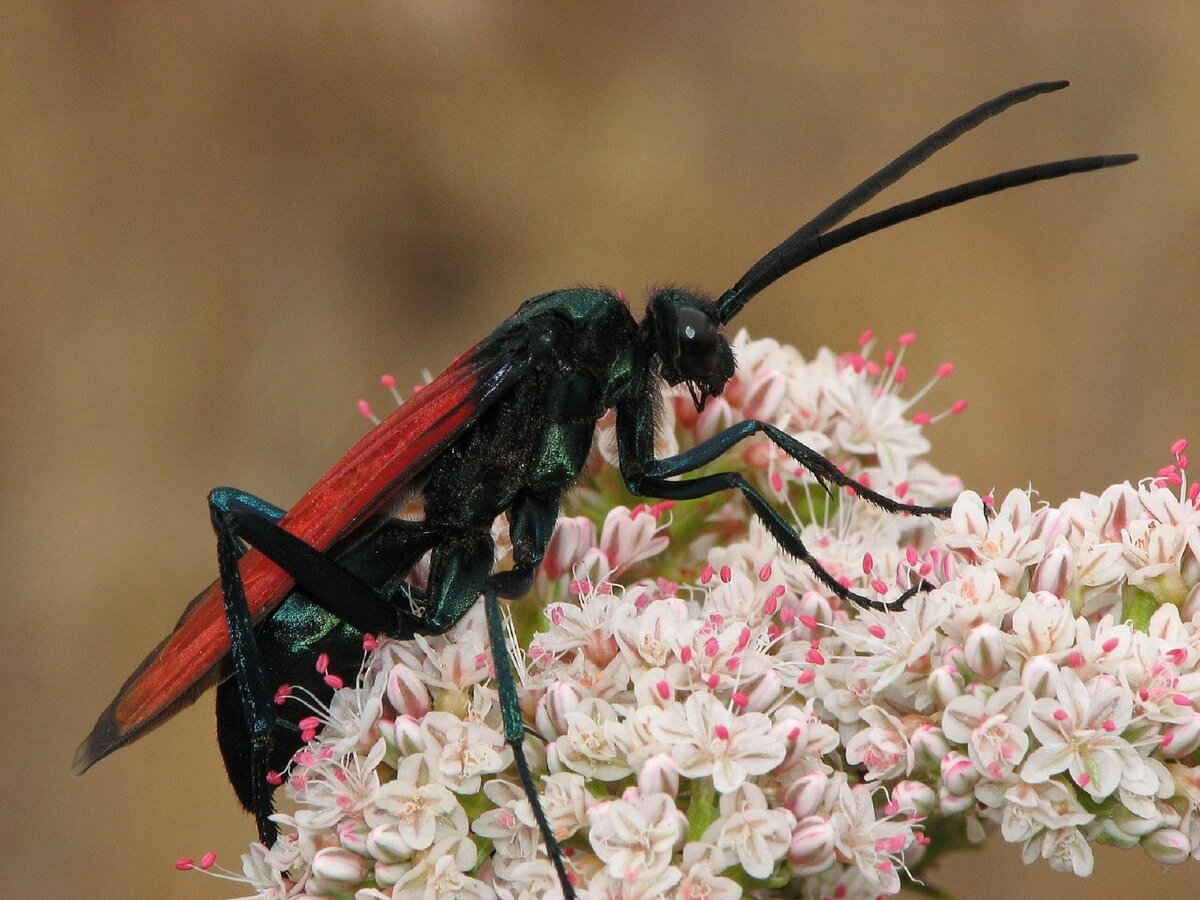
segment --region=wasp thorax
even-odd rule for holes
[[[735,369],[733,353],[727,340],[720,330],[715,305],[709,300],[678,289],[665,289],[654,292],[648,303],[647,319],[663,378],[671,385],[687,382],[698,409],[708,397],[719,395]]]

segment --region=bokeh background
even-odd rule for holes
[[[233,867],[253,831],[227,791],[213,739],[210,699],[78,780],[67,775],[73,750],[120,683],[216,569],[204,494],[227,482],[289,504],[364,430],[353,401],[364,395],[387,407],[376,376],[392,370],[410,384],[423,366],[437,370],[531,294],[579,282],[610,284],[638,297],[647,285],[673,280],[718,291],[823,204],[946,119],[1003,90],[1038,79],[1071,77],[1073,88],[1007,113],[927,164],[886,195],[888,202],[1017,165],[1097,152],[1139,151],[1140,163],[972,203],[839,250],[789,277],[750,306],[743,324],[806,348],[850,348],[862,328],[921,334],[909,360],[914,376],[952,358],[960,369],[929,405],[969,398],[968,414],[932,428],[935,461],[979,490],[1035,484],[1050,501],[1153,473],[1178,435],[1199,439],[1200,226],[1200,11],[1194,3],[673,4],[261,3],[4,3],[0,18],[0,557],[2,573],[0,894],[9,897],[219,897],[230,887],[172,870],[174,857],[214,849]],[[944,863],[935,880],[956,897],[1190,896],[1200,889],[1200,862],[1165,871],[1136,850],[1103,852],[1088,882],[1021,865],[1017,848],[997,845]]]

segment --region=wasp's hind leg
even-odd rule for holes
[[[359,570],[358,574],[278,526],[284,511],[248,493],[220,487],[209,494],[210,515],[217,538],[218,560],[230,646],[232,677],[219,686],[217,701],[218,735],[230,780],[244,807],[254,815],[261,842],[270,846],[278,834],[271,819],[273,785],[267,774],[282,769],[302,742],[295,722],[279,713],[273,699],[280,680],[305,685],[314,693],[332,690],[313,679],[316,654],[329,652],[343,662],[356,652],[361,660],[363,632],[409,637],[421,629],[408,604],[375,589],[370,582],[398,584],[429,546],[433,537],[421,523],[386,521],[353,546],[345,548],[343,558]],[[298,587],[257,631],[252,621],[238,564],[250,544],[288,572]]]

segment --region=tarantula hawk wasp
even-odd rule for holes
[[[523,748],[525,733],[505,641],[499,598],[520,598],[528,591],[559,516],[560,498],[584,466],[600,415],[615,407],[620,470],[630,492],[645,498],[684,500],[738,490],[784,551],[804,561],[835,596],[863,607],[896,611],[921,583],[886,601],[860,596],[829,575],[778,511],[743,476],[729,471],[687,478],[751,435],[762,434],[824,484],[847,487],[888,512],[946,516],[947,508],[910,506],[874,492],[783,431],[761,421],[743,421],[675,456],[655,458],[654,398],[660,383],[687,385],[697,408],[721,393],[736,368],[733,353],[721,331],[758,292],[811,259],[872,233],[952,205],[1029,183],[1129,163],[1135,155],[1096,156],[1035,165],[968,182],[841,224],[850,214],[962,134],[1018,103],[1068,86],[1062,80],[1018,88],[976,107],[928,136],[825,209],[763,257],[715,301],[674,287],[654,291],[640,323],[617,293],[576,287],[535,296],[362,439],[287,512],[243,491],[219,487],[208,496],[217,543],[219,578],[192,600],[173,631],[137,667],[76,752],[77,774],[173,715],[217,684],[218,741],[232,785],[266,845],[276,838],[268,771],[283,769],[302,745],[297,713],[278,709],[271,699],[278,683],[300,684],[327,699],[332,690],[312,674],[319,652],[351,671],[359,665],[364,633],[403,638],[444,633],[483,596],[505,735],[565,896],[575,896],[563,857],[542,808]],[[513,544],[513,568],[494,572],[493,521],[506,515]],[[392,519],[388,511],[417,492],[424,496],[423,520]],[[432,553],[427,587],[415,597],[406,576],[426,553]]]

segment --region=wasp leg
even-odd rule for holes
[[[411,635],[419,630],[419,622],[404,607],[375,591],[366,581],[277,525],[283,511],[248,493],[229,488],[218,488],[209,495],[210,514],[217,539],[218,560],[230,646],[230,654],[244,734],[234,734],[236,717],[228,688],[220,691],[217,719],[228,732],[224,737],[223,750],[232,781],[245,807],[254,815],[261,842],[270,846],[278,835],[275,823],[271,821],[273,788],[267,780],[275,731],[281,724],[274,705],[274,696],[249,609],[238,563],[248,543],[285,569],[296,581],[298,588],[328,611],[363,632]],[[420,555],[404,528],[385,523],[369,538],[347,551],[347,559],[355,559],[363,566],[389,549],[394,555],[394,566],[411,566]]]
[[[763,496],[738,473],[724,472],[683,481],[673,481],[656,478],[641,478],[634,493],[649,498],[674,499],[694,499],[730,489],[740,490],[755,514],[763,523],[784,551],[804,562],[818,579],[833,593],[843,600],[864,608],[886,611],[896,611],[902,609],[907,599],[919,591],[928,589],[929,585],[922,580],[890,601],[875,600],[851,591],[834,578],[808,550],[799,535]]]
[[[848,476],[829,460],[777,427],[758,420],[747,420],[731,426],[685,452],[666,458],[646,461],[642,475],[649,478],[667,478],[692,472],[716,459],[738,443],[757,434],[763,434],[795,461],[810,471],[826,491],[829,483],[845,488],[851,488],[858,495],[889,513],[906,513],[943,518],[948,518],[952,510],[948,507],[935,507],[912,505],[882,495]]]

